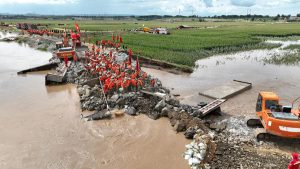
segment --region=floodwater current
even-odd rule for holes
[[[48,62],[51,53],[39,51],[30,48],[25,45],[21,45],[13,42],[0,42],[0,169],[25,169],[25,168],[36,169],[150,169],[189,168],[187,163],[182,157],[185,147],[190,141],[185,139],[182,134],[177,134],[172,128],[168,120],[163,118],[155,121],[143,115],[132,117],[126,115],[122,117],[109,120],[87,122],[80,119],[80,107],[79,98],[75,86],[70,84],[66,85],[46,87],[44,83],[45,72],[30,73],[26,75],[17,75],[17,71]]]
[[[252,83],[253,87],[252,89],[227,101],[222,107],[227,113],[234,115],[249,115],[254,113],[257,96],[259,91],[271,91],[277,93],[282,98],[293,100],[300,96],[300,65],[269,64],[264,62],[264,58],[269,58],[275,55],[282,55],[290,51],[283,50],[282,47],[269,50],[265,49],[239,52],[231,54],[217,55],[204,59],[196,61],[197,66],[192,74],[182,74],[178,75],[159,70],[144,68],[145,70],[161,80],[163,85],[174,90],[171,91],[176,94],[180,94],[180,99],[185,103],[194,104],[194,105],[206,99],[199,95],[198,93],[206,90],[215,87],[231,82],[233,80],[239,80]],[[270,43],[280,43],[285,47],[291,44],[300,44],[300,41],[267,41]]]

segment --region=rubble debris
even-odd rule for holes
[[[213,123],[211,124],[210,124],[209,128],[216,131],[216,132],[220,132],[224,130],[225,130],[226,126],[226,124],[224,123]]]
[[[184,159],[188,160],[188,163],[192,169],[199,169],[201,168],[205,165],[206,168],[209,168],[209,165],[205,163],[205,159],[207,155],[208,151],[208,144],[210,143],[211,137],[209,134],[201,135],[203,134],[197,134],[194,136],[194,140],[191,143],[186,145],[186,150],[183,155],[184,157]]]
[[[45,77],[45,84],[47,85],[51,84],[55,84],[64,83],[66,80],[66,75],[68,70],[68,66],[66,66],[62,63],[60,63],[56,69],[56,73],[47,73],[47,75]]]
[[[186,130],[184,134],[187,139],[193,139],[195,134],[197,133],[202,135],[206,133],[201,129],[201,128],[196,125],[192,127],[190,127]]]
[[[87,121],[96,120],[109,119],[113,116],[112,115],[109,111],[103,110],[105,111],[101,110],[103,111],[97,111],[91,115],[85,117],[83,117],[87,119]]]
[[[137,115],[136,110],[134,107],[125,106],[124,111],[126,114],[131,115]]]
[[[286,168],[289,161],[289,156],[274,152],[272,153],[266,153],[262,154],[258,153],[254,148],[248,148],[253,146],[251,145],[239,145],[230,143],[230,141],[227,142],[226,140],[217,139],[216,142],[218,146],[217,147],[216,151],[215,156],[211,162],[210,164],[211,168],[211,169],[228,168],[242,168],[255,168],[274,168],[279,169]]]

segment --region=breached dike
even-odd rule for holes
[[[71,61],[70,60],[67,66],[62,63],[59,64],[55,71],[60,73],[55,75],[48,74],[46,77],[46,83],[48,80],[60,83],[73,83],[77,84],[78,93],[80,97],[81,109],[84,110],[93,111],[95,112],[82,118],[89,120],[97,120],[114,118],[114,114],[110,112],[122,111],[133,116],[141,114],[145,114],[150,118],[155,120],[164,117],[170,118],[170,122],[176,132],[185,132],[186,138],[193,139],[195,135],[204,135],[208,133],[209,129],[205,126],[205,122],[199,118],[203,117],[199,113],[199,109],[204,108],[201,105],[195,106],[180,104],[179,100],[171,94],[169,90],[163,87],[159,79],[154,78],[149,75],[145,76],[145,81],[143,81],[144,86],[141,88],[131,86],[131,88],[124,88],[120,87],[115,90],[104,93],[107,98],[107,102],[106,103],[103,91],[103,87],[100,83],[99,78],[89,71],[87,67],[93,66],[83,59],[77,62]],[[117,60],[121,62],[128,59],[128,54],[121,52],[115,51],[115,49],[108,48],[101,53],[106,57],[109,57],[109,50],[113,50]],[[153,79],[155,80],[155,84],[153,85],[149,82]],[[124,72],[128,72],[132,71],[126,68]],[[132,66],[135,67],[134,60]],[[140,71],[142,75],[144,72]],[[108,111],[108,107],[111,109]]]

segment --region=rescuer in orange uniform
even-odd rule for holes
[[[292,159],[290,163],[289,164],[288,169],[299,169],[300,162],[299,159],[299,155],[297,153],[293,153],[292,155]]]

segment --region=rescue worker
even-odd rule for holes
[[[132,49],[130,47],[128,50],[128,65],[131,65],[132,59]]]
[[[73,56],[74,63],[76,64],[77,62],[77,57],[75,53]]]
[[[68,57],[66,56],[65,55],[64,60],[65,66],[68,67]]]
[[[100,53],[100,48],[97,48],[96,51],[97,55],[101,54]]]
[[[299,159],[299,155],[296,153],[292,153],[292,159],[288,166],[288,169],[299,169],[300,162]]]
[[[155,81],[156,80],[152,79],[150,81],[152,87],[156,86],[155,85]]]
[[[92,45],[92,51],[96,50],[95,49],[95,45]]]
[[[109,54],[110,59],[112,59],[112,49],[111,51],[110,49]]]

